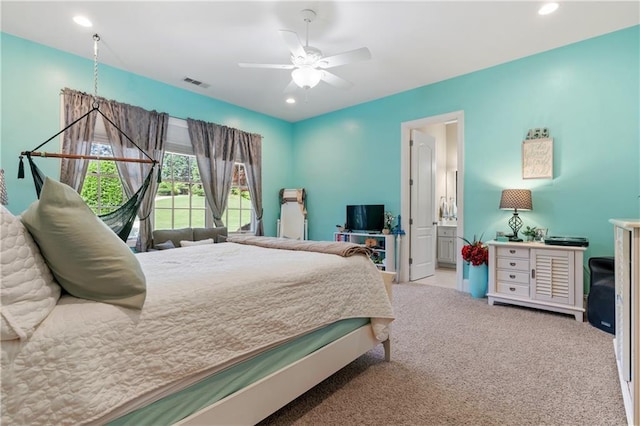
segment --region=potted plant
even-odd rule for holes
[[[536,236],[537,232],[537,227],[532,227],[526,226],[525,230],[522,233],[526,238],[527,241],[533,241]]]
[[[477,240],[475,234],[472,242],[462,237],[466,244],[462,248],[461,254],[464,261],[469,263],[469,290],[473,298],[481,298],[486,295],[488,287],[488,247],[482,241],[482,236]]]
[[[385,211],[384,214],[384,220],[383,231],[382,229],[383,234],[388,234],[391,232],[392,228],[393,221],[395,218],[393,215],[390,211]]]

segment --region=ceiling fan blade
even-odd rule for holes
[[[290,51],[294,57],[306,58],[307,54],[296,32],[288,30],[278,30],[287,47]]]
[[[284,92],[285,93],[291,93],[295,91],[298,87],[294,81],[292,79],[289,84],[285,87]]]
[[[291,69],[295,68],[293,64],[269,64],[249,63],[241,63],[237,64],[241,67],[246,68],[260,68],[281,69]]]
[[[343,89],[350,89],[354,84],[338,76],[327,71],[323,70],[321,73],[321,80],[335,87]]]
[[[371,58],[371,54],[368,48],[365,47],[349,51],[331,56],[325,57],[321,59],[317,62],[317,66],[325,69],[343,65],[354,62],[368,60]]]

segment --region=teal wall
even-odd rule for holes
[[[496,230],[505,230],[510,213],[497,209],[502,188],[530,188],[533,192],[534,211],[521,213],[525,225],[547,227],[552,234],[587,236],[591,243],[585,257],[610,255],[613,251],[611,217],[640,217],[640,82],[640,26],[627,29],[445,81],[292,124],[106,66],[100,68],[100,96],[165,112],[178,118],[193,117],[264,135],[264,182],[265,228],[267,235],[273,235],[279,210],[276,194],[281,187],[306,187],[308,194],[309,226],[311,239],[331,239],[336,224],[344,222],[345,204],[383,203],[394,212],[400,211],[400,123],[460,110],[465,113],[465,229],[468,238],[475,234],[494,235]],[[34,147],[59,129],[59,90],[64,87],[93,92],[92,61],[2,34],[2,144],[0,162],[7,174],[11,211],[19,213],[35,198],[31,181],[16,181],[18,151]],[[554,180],[522,180],[521,175],[521,143],[529,128],[548,127],[554,140]],[[56,166],[49,166],[48,174],[57,174]]]
[[[311,239],[331,239],[336,224],[344,222],[345,204],[384,203],[395,213],[400,212],[400,123],[460,110],[464,111],[465,168],[464,197],[464,227],[467,238],[484,233],[485,237],[494,236],[496,230],[508,230],[507,221],[512,213],[498,210],[501,190],[505,188],[531,188],[535,210],[521,213],[525,225],[547,227],[552,235],[587,236],[591,242],[585,258],[613,254],[612,228],[607,219],[614,217],[640,217],[640,132],[639,125],[640,85],[640,26],[627,29],[501,65],[321,116],[294,124],[294,181],[308,190],[309,229]],[[554,140],[554,179],[523,180],[521,176],[521,145],[528,128],[548,127]]]
[[[60,90],[67,87],[93,94],[93,61],[89,60],[0,32],[1,54],[1,135],[0,164],[5,171],[9,197],[9,209],[16,214],[22,212],[35,198],[35,191],[30,172],[26,171],[26,180],[17,180],[18,158],[20,151],[33,149],[60,130]],[[293,163],[292,136],[292,127],[291,123],[261,114],[185,90],[104,65],[99,65],[99,96],[150,109],[165,112],[174,117],[183,118],[189,117],[225,125],[263,135],[263,189],[265,234],[275,235],[277,218],[279,214],[278,193],[281,187],[291,187],[293,180],[291,167],[282,167]],[[46,175],[59,177],[59,161],[48,159],[37,162]],[[42,149],[56,153],[60,147],[55,139]]]

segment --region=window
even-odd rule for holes
[[[128,199],[124,190],[115,162],[107,160],[90,160],[81,192],[81,196],[90,208],[98,215],[105,214],[114,211],[124,204]],[[108,143],[103,143],[93,141],[91,149],[91,155],[95,155],[107,157],[112,157],[113,153],[111,147]],[[136,218],[129,236],[128,241],[134,243],[138,236],[139,228],[139,218]]]
[[[159,185],[154,202],[154,229],[166,229],[213,226],[211,212],[205,197],[195,157],[190,143],[186,121],[170,117],[162,169],[162,181]],[[89,164],[81,195],[96,214],[103,214],[115,210],[127,200],[115,162],[104,160],[92,160]],[[255,232],[255,216],[248,188],[243,164],[236,162],[227,208],[223,213],[222,219],[229,232]],[[102,120],[97,119],[91,155],[113,156]],[[138,235],[139,219],[136,219],[129,240],[135,241]]]
[[[114,161],[100,160],[91,160],[89,163],[86,176],[82,187],[81,196],[92,210],[98,215],[108,213],[115,210],[123,204],[126,199],[126,196]],[[91,155],[108,156],[113,156],[111,145],[93,142],[91,149]]]
[[[204,194],[195,158],[191,144],[186,120],[170,117],[169,119],[162,172],[164,190],[162,195],[158,193],[155,200],[155,214],[154,229],[166,229],[188,227],[213,226],[212,215]],[[222,219],[229,232],[255,232],[255,216],[250,198],[245,176],[244,167],[241,163],[237,163],[234,168],[233,181],[228,200],[227,209],[223,212]],[[176,195],[174,185],[182,186],[182,194]],[[172,172],[174,177],[169,177]],[[188,167],[185,161],[189,161]]]
[[[162,181],[159,185],[155,200],[155,212],[154,229],[169,229],[191,227],[205,227],[208,222],[207,217],[207,205],[196,161],[195,156],[165,151],[162,168]]]
[[[211,226],[212,218],[205,196],[194,155],[190,155],[171,152],[165,152],[162,170],[162,181],[159,186],[155,200],[155,214],[154,229],[171,229],[189,227],[200,227]],[[234,169],[233,180],[227,204],[227,209],[223,212],[222,219],[229,232],[254,232],[254,214],[243,164],[236,163]]]
[[[246,181],[245,169],[243,163],[236,163],[234,168],[232,184],[227,204],[227,208],[223,214],[223,220],[229,232],[254,232],[254,212],[248,187]]]

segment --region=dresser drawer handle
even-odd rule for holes
[[[516,263],[514,262],[510,262],[510,266],[514,267],[515,265],[516,267]]]
[[[508,276],[512,279],[515,279],[517,277],[513,274],[511,274]]]
[[[512,254],[515,254],[516,252],[516,250],[512,249],[511,249],[508,251]]]
[[[510,292],[511,291],[515,291],[516,290],[515,287],[509,287]]]

